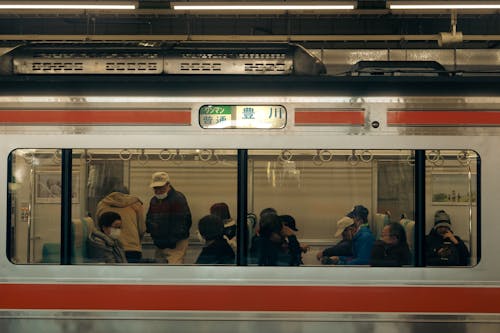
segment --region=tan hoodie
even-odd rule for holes
[[[141,240],[146,230],[145,215],[143,205],[139,198],[134,196],[118,192],[113,192],[98,202],[96,216],[97,214],[97,219],[104,213],[109,211],[118,213],[121,217],[122,222],[120,240],[125,251],[135,251],[142,252]]]

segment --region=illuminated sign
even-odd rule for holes
[[[283,106],[277,105],[204,105],[199,110],[199,123],[202,128],[275,128],[279,129],[284,128],[286,124],[287,114],[286,110]]]

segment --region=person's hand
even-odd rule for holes
[[[303,253],[307,253],[307,252],[310,248],[311,247],[307,245],[303,245],[301,244],[300,246],[301,250]]]
[[[287,226],[283,226],[281,232],[282,235],[286,237],[294,235],[294,233],[292,229]]]
[[[316,256],[317,260],[320,260],[323,256],[323,251],[318,251],[320,252],[317,252]]]
[[[443,239],[448,239],[456,245],[458,244],[458,240],[457,239],[454,235],[451,230],[449,230],[443,234]]]

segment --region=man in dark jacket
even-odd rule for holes
[[[349,217],[345,216],[337,221],[337,230],[334,236],[337,239],[342,236],[342,240],[336,244],[330,247],[318,252],[316,256],[318,260],[320,260],[322,264],[326,265],[335,263],[330,257],[339,256],[352,257],[352,240],[354,233],[356,229],[354,224],[354,220]]]
[[[434,226],[426,239],[426,257],[427,265],[432,266],[464,266],[468,265],[470,256],[468,248],[458,236],[454,235],[451,229],[451,220],[449,215],[443,210],[439,210],[435,213],[434,220]]]
[[[155,196],[151,199],[146,218],[147,231],[150,233],[157,248],[155,255],[157,261],[162,262],[167,262],[171,264],[182,264],[185,256],[188,245],[189,232],[192,222],[191,213],[186,198],[182,193],[175,190],[171,184],[169,176],[166,172],[157,172],[152,175],[152,180],[150,187],[154,189]]]

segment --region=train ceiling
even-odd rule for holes
[[[307,48],[320,49],[352,49],[356,48],[375,49],[440,49],[444,48],[477,49],[495,49],[500,47],[500,8],[464,9],[423,9],[411,10],[391,9],[391,4],[401,4],[409,1],[360,0],[356,1],[260,1],[265,4],[321,4],[325,5],[352,4],[354,9],[303,9],[243,10],[175,10],[174,5],[192,5],[196,2],[183,1],[171,2],[161,0],[107,1],[107,3],[132,3],[137,7],[132,10],[109,9],[37,9],[1,8],[3,4],[43,3],[48,1],[34,0],[30,2],[0,0],[0,43],[0,47],[44,43],[117,43],[148,46],[163,46],[174,45],[179,42],[291,42],[300,44]],[[500,1],[472,1],[473,4],[500,4]],[[247,1],[227,1],[223,4],[254,4]],[[76,4],[82,1],[62,1],[66,3]],[[214,1],[205,1],[200,4],[214,4]],[[101,4],[106,1],[92,1]]]

